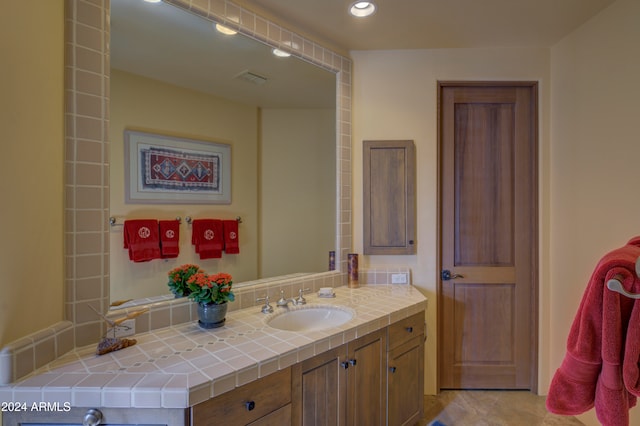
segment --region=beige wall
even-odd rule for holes
[[[414,270],[413,280],[429,297],[428,324],[429,342],[426,353],[426,388],[429,393],[436,391],[437,281],[436,249],[437,177],[437,80],[539,80],[540,238],[540,291],[539,392],[545,395],[552,375],[564,356],[566,337],[587,281],[599,257],[640,232],[637,216],[640,200],[634,193],[640,147],[634,125],[640,115],[638,100],[640,95],[640,57],[637,53],[640,42],[640,3],[633,0],[620,0],[551,49],[477,49],[352,52],[354,66],[354,188],[361,187],[362,162],[360,142],[364,139],[414,139],[417,147],[418,179],[418,252],[415,256],[369,256],[362,260],[366,265],[407,264]],[[356,252],[362,250],[362,207],[361,190],[354,192],[354,236]]]
[[[64,10],[62,1],[25,0],[17,2],[3,2],[0,18],[0,50],[3,56],[0,75],[0,127],[2,131],[2,166],[0,170],[1,219],[0,260],[0,347],[9,342],[46,327],[63,319],[63,166],[63,50]]]
[[[180,229],[180,254],[178,258],[139,263],[131,262],[123,245],[122,225],[112,226],[110,234],[111,260],[111,300],[148,297],[168,293],[167,272],[174,267],[186,263],[196,263],[208,272],[226,272],[231,274],[236,282],[257,279],[258,233],[257,163],[258,159],[258,112],[256,108],[170,85],[113,69],[111,77],[110,166],[110,214],[117,217],[120,224],[127,218],[144,218],[167,219],[178,217],[233,219],[240,215],[243,221],[239,229],[241,254],[235,255],[223,254],[221,259],[200,260],[191,243],[191,228],[184,221]],[[124,192],[124,150],[123,133],[126,128],[179,137],[231,144],[232,204],[209,205],[187,204],[126,204]]]
[[[300,272],[321,272],[328,270],[328,252],[336,249],[335,227],[336,219],[336,183],[335,110],[331,109],[263,109],[261,115],[260,195],[261,213],[260,277],[268,277]],[[297,175],[300,179],[291,179]]]
[[[353,207],[355,252],[363,252],[362,225],[362,191],[357,189],[362,187],[362,140],[389,139],[413,139],[416,145],[417,177],[417,254],[410,256],[364,256],[361,262],[366,266],[406,264],[411,267],[413,284],[422,289],[429,299],[427,322],[428,340],[426,350],[425,389],[428,394],[436,393],[437,317],[437,300],[436,291],[438,271],[436,263],[437,241],[437,81],[442,80],[510,80],[539,81],[541,169],[548,168],[547,154],[549,143],[549,49],[438,49],[440,50],[361,51],[352,53],[354,60],[354,182]],[[543,191],[541,195],[542,246],[546,246],[548,237],[548,195]],[[545,348],[546,344],[543,338],[540,345]],[[541,288],[548,282],[543,278]],[[543,256],[543,273],[546,266]]]
[[[640,139],[637,128],[640,112],[640,3],[636,0],[619,0],[551,49],[552,74],[551,103],[552,108],[550,166],[550,279],[552,290],[548,304],[549,332],[549,365],[555,370],[561,363],[565,348],[566,338],[586,284],[598,260],[608,251],[622,245],[633,236],[640,235],[640,198],[637,191],[639,179]],[[580,419],[587,424],[599,425],[591,412]],[[631,424],[640,424],[640,411],[633,409]]]

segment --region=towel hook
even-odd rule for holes
[[[620,280],[623,277],[619,274],[607,281],[607,288],[612,291],[617,292],[629,298],[634,299],[640,299],[640,294],[636,293],[632,293],[625,290]]]

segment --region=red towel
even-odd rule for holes
[[[159,224],[160,242],[162,258],[176,258],[179,254],[179,234],[180,222],[177,220],[160,220]]]
[[[238,226],[238,220],[223,220],[224,236],[224,240],[225,244],[224,249],[227,254],[237,254],[241,251],[239,249]]]
[[[144,262],[161,258],[159,241],[158,224],[157,220],[144,219],[138,220],[128,220],[124,222],[124,227],[123,231],[124,237],[124,248],[129,249],[129,259],[135,262]]]
[[[617,275],[625,289],[632,292],[640,292],[640,281],[635,272],[635,264],[640,254],[640,237],[635,237],[624,246],[605,255],[597,265],[590,279],[570,331],[567,342],[567,352],[562,364],[553,377],[546,401],[548,410],[557,414],[570,415],[580,414],[595,406],[598,419],[604,426],[627,426],[629,422],[628,410],[636,405],[638,368],[640,349],[640,302],[608,289],[606,283]]]
[[[195,252],[200,254],[200,259],[221,258],[224,241],[222,220],[212,219],[195,219],[192,223],[192,243],[195,247]]]

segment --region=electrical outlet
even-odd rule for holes
[[[392,273],[391,276],[391,280],[392,284],[407,284],[408,280],[407,273]]]
[[[130,336],[135,334],[135,319],[128,319],[119,325],[115,326],[115,337],[123,337]],[[111,329],[107,335],[111,334],[113,336]]]

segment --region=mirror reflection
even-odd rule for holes
[[[335,74],[294,57],[275,57],[270,47],[242,35],[222,35],[210,21],[163,3],[150,4],[139,0],[111,0],[110,155],[110,215],[117,220],[110,233],[110,275],[112,301],[145,298],[168,293],[167,271],[184,263],[196,263],[208,272],[228,272],[234,277],[234,285],[253,280],[297,273],[327,271],[328,252],[335,249],[336,183]],[[134,204],[125,202],[125,154],[123,134],[125,129],[231,145],[231,202],[227,204]],[[129,219],[170,219],[187,218],[242,219],[239,228],[240,254],[223,254],[221,258],[201,260],[191,244],[191,226],[183,220],[180,226],[180,253],[178,257],[141,263],[131,262],[123,245],[123,221]]]

